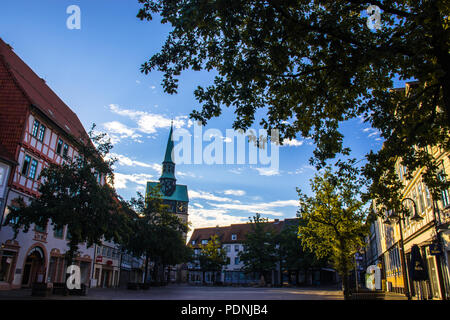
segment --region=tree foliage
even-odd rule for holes
[[[349,166],[342,166],[334,173],[330,167],[326,167],[322,173],[318,173],[311,181],[311,188],[314,196],[310,197],[298,190],[300,201],[299,217],[302,221],[299,227],[299,234],[303,244],[316,254],[318,258],[329,256],[335,268],[343,279],[344,293],[347,298],[349,294],[348,285],[348,275],[352,269],[355,252],[364,245],[364,238],[369,230],[366,221],[366,212],[363,201],[359,199],[362,180],[357,177],[357,171]]]
[[[132,198],[128,205],[135,213],[135,217],[132,222],[133,233],[130,235],[129,240],[125,247],[128,251],[137,256],[145,256],[148,265],[149,258],[154,264],[154,268],[153,281],[159,276],[158,270],[162,266],[174,265],[187,261],[192,253],[185,244],[184,238],[183,234],[188,231],[188,226],[182,222],[180,218],[168,211],[168,206],[163,203],[162,195],[158,184],[156,187],[149,189],[145,198],[138,192],[138,198]],[[144,279],[147,280],[147,272]]]
[[[279,259],[277,248],[277,234],[271,227],[266,218],[262,218],[260,214],[256,212],[256,216],[250,217],[251,231],[247,233],[246,238],[243,242],[243,251],[239,252],[239,257],[244,265],[243,270],[249,273],[256,272],[263,276],[266,282],[270,279],[269,273],[274,270]]]
[[[206,272],[213,272],[213,274],[221,271],[223,266],[228,263],[228,258],[226,253],[223,249],[220,241],[217,235],[213,235],[206,245],[200,245],[200,253],[198,257],[199,264],[203,274]],[[203,281],[205,281],[204,276],[203,277]],[[216,280],[214,276],[214,281]]]
[[[194,94],[200,105],[190,116],[205,123],[214,117],[220,116],[224,107],[233,108],[236,116],[233,128],[246,130],[252,125],[260,108],[265,112],[259,123],[267,129],[277,128],[283,138],[295,138],[297,134],[315,139],[316,147],[312,162],[321,167],[338,153],[349,154],[338,126],[342,121],[360,117],[380,132],[385,142],[383,150],[368,155],[369,164],[364,173],[375,185],[368,192],[374,198],[395,202],[397,181],[393,179],[391,162],[401,158],[411,173],[419,167],[426,166],[424,179],[435,195],[445,187],[437,175],[437,165],[426,152],[419,151],[427,146],[439,146],[448,151],[450,147],[450,38],[449,17],[450,7],[447,0],[401,0],[397,1],[271,0],[159,1],[139,0],[142,6],[137,15],[140,20],[151,20],[154,14],[161,16],[161,23],[170,23],[172,29],[160,51],[143,64],[140,70],[146,74],[155,70],[163,73],[163,86],[166,93],[177,93],[179,75],[186,69],[214,71],[218,74],[208,87],[198,87]],[[380,29],[369,29],[367,8],[376,4],[381,10]],[[398,90],[392,90],[395,80],[415,80],[419,83],[406,94]]]
[[[328,266],[328,258],[327,256],[319,258],[305,246],[303,246],[302,241],[298,234],[300,219],[295,224],[285,225],[281,231],[277,236],[277,243],[279,244],[278,251],[279,258],[281,265],[281,270],[285,270],[290,274],[295,272],[295,284],[299,284],[299,272],[303,270],[305,277],[305,281],[307,281],[307,276],[309,271]]]
[[[113,181],[113,171],[111,166],[115,159],[105,160],[112,146],[109,140],[105,140],[105,134],[98,134],[94,133],[95,124],[89,133],[90,139],[78,145],[77,156],[72,160],[66,157],[61,165],[52,163],[42,170],[38,180],[41,182],[38,189],[40,196],[33,198],[28,206],[22,198],[15,199],[17,207],[9,207],[10,211],[5,222],[12,225],[16,237],[19,231],[28,232],[30,227],[34,224],[45,229],[49,222],[56,230],[67,226],[67,231],[70,236],[68,241],[69,251],[69,263],[78,250],[78,244],[85,243],[89,247],[95,244],[101,244],[101,239],[112,240],[118,243],[122,243],[129,231],[127,227],[127,217],[123,213],[121,203],[111,185]],[[105,183],[99,183],[99,175],[104,179]]]

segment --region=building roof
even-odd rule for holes
[[[0,38],[0,59],[5,63],[6,67],[31,104],[34,106],[70,136],[75,137],[78,141],[81,137],[86,141],[90,140],[84,128],[76,114],[58,97],[46,83],[44,79],[40,78],[29,66],[14,53],[13,49]]]
[[[252,223],[248,223],[240,224],[232,224],[228,226],[221,227],[195,228],[188,243],[194,246],[200,244],[202,240],[209,240],[212,236],[217,235],[221,243],[241,243],[246,240],[246,235],[252,231]],[[298,219],[288,219],[284,221],[279,221],[277,218],[275,221],[267,222],[267,226],[272,230],[276,232],[280,232],[285,226],[285,221],[288,220],[290,225],[292,220],[294,221]],[[233,234],[237,236],[235,240],[231,239]],[[192,241],[197,241],[193,245]]]
[[[186,185],[181,185],[177,184],[174,192],[169,196],[162,194],[162,199],[167,200],[173,200],[177,201],[188,202],[189,201],[187,187]],[[149,181],[151,182],[147,182],[147,188],[146,193],[148,193],[149,189],[152,188],[157,187],[155,186],[159,184],[159,182],[153,182]]]
[[[11,164],[15,164],[17,162],[14,160],[14,156],[10,154],[7,150],[3,145],[1,141],[0,142],[0,160],[2,160],[11,163]]]

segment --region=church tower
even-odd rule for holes
[[[151,188],[155,188],[159,183],[162,195],[163,203],[169,206],[169,211],[177,215],[184,223],[188,223],[188,201],[189,203],[187,186],[178,184],[175,175],[175,163],[173,157],[173,151],[174,147],[173,138],[173,125],[171,125],[170,131],[166,147],[164,159],[162,163],[162,172],[158,182],[151,181],[147,182],[147,196]]]

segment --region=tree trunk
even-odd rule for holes
[[[347,261],[345,253],[346,251],[346,244],[344,240],[340,240],[340,261],[342,273],[342,277],[343,289],[344,298],[345,300],[349,300],[351,296],[349,277],[349,270],[347,266]]]

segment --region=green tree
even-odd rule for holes
[[[347,300],[350,296],[349,283],[349,275],[353,267],[354,255],[358,248],[364,244],[364,238],[368,231],[368,226],[365,222],[366,214],[364,202],[359,199],[362,181],[358,178],[357,170],[349,166],[341,166],[334,173],[330,167],[326,167],[322,173],[318,173],[311,181],[311,188],[314,196],[310,197],[303,194],[301,190],[297,188],[300,200],[299,217],[302,221],[299,227],[299,234],[303,245],[313,251],[318,258],[329,256],[332,262],[342,279],[344,296]]]
[[[213,235],[207,244],[199,246],[201,250],[198,259],[203,275],[203,283],[205,283],[205,272],[212,272],[213,276],[213,283],[216,283],[216,274],[221,271],[223,266],[228,263],[228,258],[226,253],[223,249],[220,241],[217,235]]]
[[[159,185],[148,190],[147,196],[145,198],[138,192],[138,198],[131,198],[129,206],[136,213],[136,217],[133,221],[133,232],[130,236],[126,248],[128,251],[137,256],[144,256],[146,261],[144,281],[148,280],[148,271],[149,261],[153,262],[152,280],[155,282],[164,282],[163,273],[166,266],[173,265],[189,260],[190,251],[185,245],[183,233],[188,232],[188,226],[182,222],[180,218],[168,211],[168,206],[163,203]]]
[[[289,276],[293,273],[295,277],[294,285],[299,285],[299,274],[301,270],[304,273],[305,281],[307,280],[309,272],[315,269],[327,266],[328,257],[326,257],[319,259],[307,248],[303,247],[301,239],[298,234],[300,219],[295,224],[291,224],[284,227],[278,236],[279,249],[278,250],[281,264],[280,269],[288,272]]]
[[[105,139],[105,134],[98,134],[94,133],[95,124],[89,133],[90,140],[76,145],[78,154],[73,161],[66,157],[61,165],[51,163],[40,173],[39,197],[33,198],[27,206],[22,198],[15,199],[18,207],[8,207],[11,211],[4,224],[12,224],[16,238],[19,231],[28,232],[32,224],[44,229],[49,223],[56,229],[61,229],[66,225],[69,238],[68,245],[69,249],[66,254],[68,261],[68,265],[71,265],[81,243],[86,243],[88,248],[95,244],[101,244],[102,239],[114,241],[121,244],[126,238],[129,231],[127,221],[127,217],[122,210],[121,204],[113,188],[113,171],[111,166],[115,159],[106,160],[109,152],[112,147],[110,141]],[[99,183],[99,176],[103,177],[105,183]]]
[[[206,124],[208,120],[221,115],[223,107],[232,107],[236,116],[232,128],[246,130],[257,120],[265,129],[279,129],[281,140],[295,138],[299,132],[303,137],[315,139],[316,147],[312,162],[321,167],[338,153],[348,154],[349,150],[343,144],[343,135],[338,128],[342,121],[360,117],[379,131],[385,142],[383,150],[368,155],[369,164],[364,173],[376,184],[369,190],[372,197],[398,203],[395,187],[384,189],[385,185],[394,186],[398,183],[392,177],[391,161],[400,157],[411,173],[418,167],[427,167],[423,178],[435,196],[444,188],[448,188],[444,179],[439,179],[436,164],[427,152],[418,151],[415,147],[439,146],[450,151],[450,36],[449,19],[450,7],[447,0],[390,1],[278,0],[257,1],[252,0],[176,1],[138,0],[143,5],[136,16],[142,20],[151,20],[153,14],[159,15],[162,23],[170,23],[172,29],[160,51],[140,66],[145,75],[154,70],[164,73],[162,84],[166,93],[176,93],[181,72],[187,69],[213,71],[217,74],[213,83],[206,87],[198,87],[194,94],[201,107],[191,113],[191,117]],[[372,12],[366,13],[371,4],[381,8],[380,29],[368,29],[368,15],[375,16]],[[418,80],[418,85],[407,93],[392,89],[395,80]]]
[[[239,258],[244,264],[243,270],[248,273],[256,272],[262,276],[265,283],[271,282],[271,271],[275,269],[276,265],[279,260],[279,256],[277,251],[276,234],[275,232],[269,223],[267,218],[261,218],[260,214],[256,212],[256,216],[250,217],[251,231],[247,233],[246,238],[243,243],[243,250],[239,254]]]

